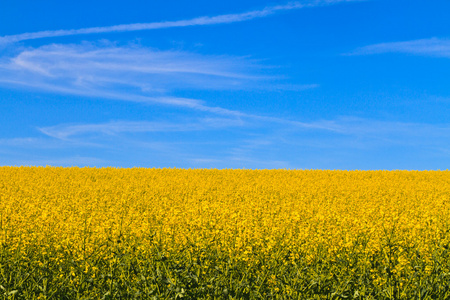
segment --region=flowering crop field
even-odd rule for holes
[[[450,299],[450,171],[372,171],[270,170],[146,169],[27,167],[0,167],[0,295],[5,299],[325,299]]]

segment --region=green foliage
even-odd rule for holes
[[[166,252],[157,245],[145,255],[129,246],[137,242],[132,240],[113,243],[81,261],[63,249],[57,250],[49,246],[43,247],[29,246],[25,249],[10,249],[3,244],[0,253],[0,295],[5,299],[450,299],[450,253],[447,245],[437,245],[431,264],[426,262],[413,248],[406,250],[409,262],[399,269],[400,247],[388,239],[379,252],[364,255],[360,250],[364,248],[363,242],[352,249],[342,249],[330,256],[327,251],[316,249],[313,260],[308,262],[306,258],[310,253],[304,253],[294,258],[289,251],[281,248],[273,250],[280,253],[279,259],[273,259],[255,251],[252,265],[213,249],[199,249],[191,246],[177,253]],[[63,256],[57,251],[65,251]],[[62,261],[55,257],[64,257]]]

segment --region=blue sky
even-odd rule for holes
[[[36,1],[2,0],[0,17],[0,165],[24,165],[213,168],[365,169],[406,169],[413,170],[448,169],[450,165],[450,36],[450,1],[352,0],[284,1],[113,1]]]

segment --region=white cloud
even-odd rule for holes
[[[167,21],[147,23],[124,24],[111,26],[64,30],[54,30],[26,33],[11,35],[0,37],[0,45],[27,40],[65,36],[118,32],[123,32],[160,29],[193,26],[200,26],[241,22],[269,16],[281,11],[285,11],[299,9],[306,7],[310,7],[333,4],[341,2],[350,2],[359,0],[317,0],[304,4],[297,2],[293,2],[283,5],[270,6],[260,10],[255,10],[242,13],[218,15],[219,16],[204,16],[191,19],[174,21]]]
[[[105,42],[99,45],[89,43],[64,45],[55,44],[24,50],[14,57],[0,57],[0,85],[22,87],[54,93],[76,95],[96,98],[175,106],[222,115],[245,116],[246,114],[220,107],[209,106],[202,100],[169,96],[172,92],[177,90],[214,89],[265,88],[302,90],[316,88],[318,84],[278,86],[275,82],[271,88],[269,77],[255,75],[264,67],[250,59],[239,57],[203,55],[178,51],[161,51],[136,45],[126,46],[118,46]]]
[[[257,149],[273,149],[280,145],[292,145],[296,147],[307,147],[328,149],[331,148],[357,149],[364,148],[373,148],[389,146],[428,147],[436,147],[438,146],[450,148],[450,123],[439,124],[407,122],[383,120],[377,120],[354,117],[340,117],[330,120],[319,120],[297,124],[293,123],[285,123],[286,126],[279,126],[266,133],[258,133],[249,139],[241,141],[238,146],[234,148],[233,154],[244,152],[251,152]]]
[[[0,152],[4,152],[3,159],[10,157],[14,158],[14,164],[24,164],[25,160],[18,162],[17,157],[29,159],[29,152],[21,154],[21,150],[33,150],[39,158],[39,164],[55,164],[56,150],[66,149],[68,153],[77,154],[83,157],[101,156],[106,152],[115,158],[110,162],[96,165],[131,165],[125,158],[131,154],[135,155],[133,164],[141,164],[140,159],[145,159],[145,165],[173,166],[175,161],[186,167],[200,166],[229,167],[256,167],[279,168],[304,165],[310,168],[318,165],[308,164],[307,157],[325,155],[324,164],[346,157],[350,159],[347,163],[351,164],[351,155],[377,155],[386,149],[397,149],[404,152],[448,157],[450,133],[450,124],[439,124],[387,121],[350,117],[343,117],[327,120],[318,120],[299,124],[278,122],[278,126],[261,119],[219,118],[193,119],[175,122],[125,121],[113,121],[105,123],[85,124],[62,124],[39,129],[45,135],[41,138],[32,138],[0,139]],[[164,135],[174,132],[179,139],[168,142]],[[79,161],[79,165],[92,164]],[[48,153],[49,146],[55,151]],[[278,161],[278,157],[283,157],[283,161]],[[167,163],[160,162],[163,157]],[[152,155],[141,156],[144,153]],[[215,134],[221,132],[229,134]]]
[[[354,117],[342,117],[331,120],[320,120],[308,122],[285,121],[281,119],[260,117],[249,115],[248,119],[211,117],[207,118],[193,119],[182,122],[127,121],[113,121],[105,123],[85,124],[61,124],[54,126],[38,128],[41,132],[48,136],[64,140],[77,136],[84,136],[92,134],[113,135],[124,133],[175,132],[184,132],[204,130],[215,130],[233,127],[251,126],[253,129],[272,128],[271,132],[277,132],[269,138],[266,134],[259,133],[255,136],[245,141],[238,147],[248,149],[264,147],[281,143],[298,140],[290,137],[307,132],[325,132],[326,136],[316,136],[316,140],[326,139],[331,136],[344,137],[354,137],[360,139],[384,142],[389,144],[432,143],[437,140],[445,138],[445,142],[450,136],[450,124],[436,124],[374,120]],[[33,139],[11,139],[9,143],[27,143]],[[266,121],[282,124],[276,129]]]
[[[133,88],[148,93],[159,94],[169,89],[192,88],[211,89],[232,88],[245,82],[262,78],[251,74],[250,71],[262,68],[250,60],[237,57],[217,56],[209,56],[178,51],[159,51],[154,49],[137,46],[117,46],[110,44],[97,45],[85,43],[77,45],[60,45],[54,44],[26,50],[11,58],[3,58],[0,67],[3,71],[0,77],[0,81],[10,80],[25,85],[31,85],[35,83],[43,83],[89,90],[112,86]]]
[[[383,136],[409,139],[420,138],[425,139],[439,137],[450,137],[450,124],[433,124],[409,122],[391,121],[374,120],[352,117],[342,117],[333,121],[338,132],[342,134],[369,137]]]
[[[232,113],[221,108],[207,107],[199,100],[166,96],[171,90],[182,89],[232,89],[258,78],[250,74],[251,69],[260,68],[256,64],[242,58],[219,56],[208,56],[176,51],[160,51],[148,48],[136,46],[125,46],[82,44],[80,45],[49,45],[34,49],[25,50],[13,58],[3,58],[0,62],[0,84],[11,86],[23,86],[44,91],[135,102],[154,103],[185,107],[207,111],[227,113]]]
[[[14,165],[23,166],[60,166],[64,167],[81,166],[88,166],[92,167],[97,166],[106,166],[112,162],[99,158],[95,157],[79,156],[72,156],[74,157],[50,158],[45,158],[21,160],[17,160]]]
[[[87,124],[62,124],[54,126],[38,128],[42,133],[48,136],[62,140],[66,140],[72,137],[76,136],[93,134],[110,135],[115,135],[123,133],[137,133],[160,132],[177,132],[203,130],[224,128],[234,126],[241,126],[245,123],[239,119],[211,118],[205,118],[191,122],[178,123],[162,122],[138,121],[113,121],[105,123]]]
[[[224,161],[219,159],[203,158],[194,158],[189,160],[195,164],[214,164],[221,163]]]
[[[266,86],[267,91],[268,90],[279,91],[303,91],[317,88],[321,85],[317,84],[275,84]]]
[[[314,135],[305,134],[294,129],[290,129],[284,130],[277,134],[276,139],[282,139],[288,144],[294,144],[301,147],[307,146],[312,148],[333,149],[374,149],[386,147],[408,147],[412,149],[441,147],[450,149],[450,123],[437,124],[368,119],[364,118],[350,117],[342,117],[331,120],[317,121],[313,123],[326,125],[335,130],[323,131],[313,131]]]
[[[354,52],[350,53],[350,55],[365,55],[387,53],[401,53],[417,55],[439,57],[443,57],[450,58],[450,39],[429,38],[431,39],[423,39],[407,41],[397,42],[381,43],[367,46],[356,49]]]
[[[0,139],[0,146],[13,146],[25,147],[31,145],[36,145],[40,140],[36,138],[26,137],[28,138],[4,138]]]

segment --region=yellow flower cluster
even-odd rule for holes
[[[173,266],[196,260],[202,262],[192,276],[201,278],[203,274],[210,274],[212,268],[220,269],[220,263],[210,258],[212,253],[230,265],[237,265],[255,275],[257,291],[292,293],[299,292],[294,286],[303,276],[299,268],[292,274],[294,266],[308,267],[328,264],[326,274],[340,276],[335,272],[350,273],[357,266],[360,273],[368,274],[367,280],[373,285],[370,289],[389,284],[393,292],[402,295],[403,281],[422,264],[424,273],[432,273],[442,252],[450,244],[450,173],[446,171],[374,171],[268,170],[146,169],[27,167],[0,167],[0,250],[9,255],[19,255],[23,261],[36,260],[37,268],[49,263],[58,275],[53,278],[64,277],[66,284],[81,284],[83,272],[96,280],[102,276],[102,266],[112,269],[127,255],[139,256],[138,265],[157,255],[161,261],[170,261]],[[159,272],[164,272],[170,285],[176,286],[176,272],[164,263]],[[283,280],[274,268],[284,267],[291,272],[289,284],[279,285]],[[129,282],[142,280],[137,276],[122,274]],[[211,288],[215,283],[209,282],[205,289]],[[67,265],[67,257],[72,259],[72,265]],[[242,288],[243,295],[252,288]],[[104,282],[115,281],[103,276]],[[304,286],[312,288],[311,280]],[[243,282],[249,276],[238,277]],[[182,292],[189,290],[189,286],[184,286]],[[392,284],[393,278],[397,278],[398,283]],[[156,293],[162,293],[159,286]],[[360,287],[357,293],[363,293]]]

